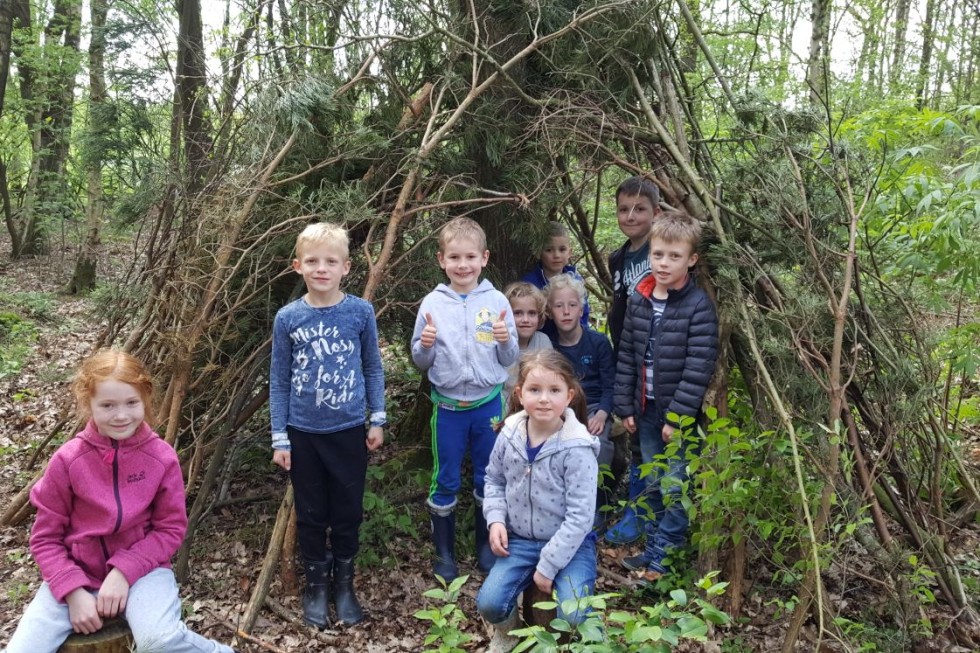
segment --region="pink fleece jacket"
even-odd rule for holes
[[[110,569],[117,568],[131,585],[157,567],[169,567],[171,558],[183,541],[187,525],[183,478],[175,451],[144,423],[130,438],[118,442],[101,435],[91,420],[82,431],[59,448],[50,461],[42,477],[32,489],[30,496],[37,513],[30,540],[31,551],[55,598],[63,603],[67,594],[80,587],[98,590]]]

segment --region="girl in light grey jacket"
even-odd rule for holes
[[[521,359],[516,395],[524,409],[506,418],[491,454],[485,480],[484,515],[489,527],[489,542],[497,560],[479,592],[476,604],[482,616],[495,626],[495,634],[488,651],[509,651],[518,641],[506,633],[517,627],[517,597],[533,582],[542,592],[558,594],[560,617],[575,625],[583,620],[587,611],[579,607],[569,610],[563,604],[592,594],[596,576],[595,536],[592,532],[597,487],[599,440],[585,428],[586,399],[568,359],[552,349],[525,354]]]

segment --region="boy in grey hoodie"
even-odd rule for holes
[[[487,573],[495,560],[488,543],[488,529],[481,510],[486,466],[496,437],[493,426],[502,419],[504,407],[503,385],[508,377],[508,367],[517,361],[519,352],[516,328],[507,298],[479,276],[489,260],[485,234],[476,222],[468,218],[455,218],[440,230],[438,260],[450,283],[440,284],[421,302],[411,342],[412,359],[427,374],[432,386],[431,397],[434,406],[431,422],[434,467],[427,504],[431,516],[432,534],[436,554],[432,572],[448,582],[459,575],[454,553],[456,496],[461,486],[460,469],[468,449],[472,463],[474,494],[477,504],[475,529],[478,567]]]

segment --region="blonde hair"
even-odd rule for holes
[[[547,286],[548,294],[548,302],[550,306],[554,293],[560,290],[570,289],[576,292],[581,303],[584,305],[587,297],[587,291],[584,282],[567,273],[561,273],[551,278]]]
[[[509,284],[504,291],[504,295],[512,304],[514,299],[529,298],[533,299],[538,311],[543,314],[545,310],[547,299],[543,291],[529,282],[520,281]]]
[[[449,243],[461,239],[469,239],[476,243],[481,252],[487,249],[486,234],[480,225],[473,219],[464,217],[457,217],[445,224],[440,230],[438,238],[439,251],[444,252]]]
[[[297,237],[295,249],[297,258],[302,258],[302,249],[313,244],[325,244],[341,252],[344,259],[349,258],[349,239],[346,229],[332,223],[322,222],[308,225]]]
[[[588,414],[586,398],[578,377],[571,363],[565,355],[553,349],[543,349],[522,354],[519,360],[519,367],[515,391],[510,404],[510,415],[520,411],[519,395],[517,389],[522,388],[531,370],[540,368],[558,375],[574,393],[570,406],[578,419],[583,424],[587,424]]]
[[[666,209],[653,220],[648,240],[660,239],[666,243],[673,243],[684,242],[689,244],[693,253],[697,251],[702,235],[702,227],[700,222],[684,212],[674,209]]]
[[[98,383],[109,380],[114,380],[132,386],[138,393],[144,405],[144,420],[151,425],[153,421],[153,402],[154,384],[152,378],[142,362],[130,354],[114,349],[103,349],[85,359],[80,366],[71,387],[75,397],[77,414],[86,422],[91,416],[90,404]]]

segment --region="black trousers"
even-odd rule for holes
[[[357,554],[359,527],[363,518],[363,500],[367,463],[366,431],[363,425],[330,434],[309,433],[289,427],[288,432],[291,448],[291,464],[290,477],[293,484],[297,517],[297,537],[301,553],[307,561],[321,561],[326,559],[326,532],[329,527],[332,552],[336,558],[351,559]]]

